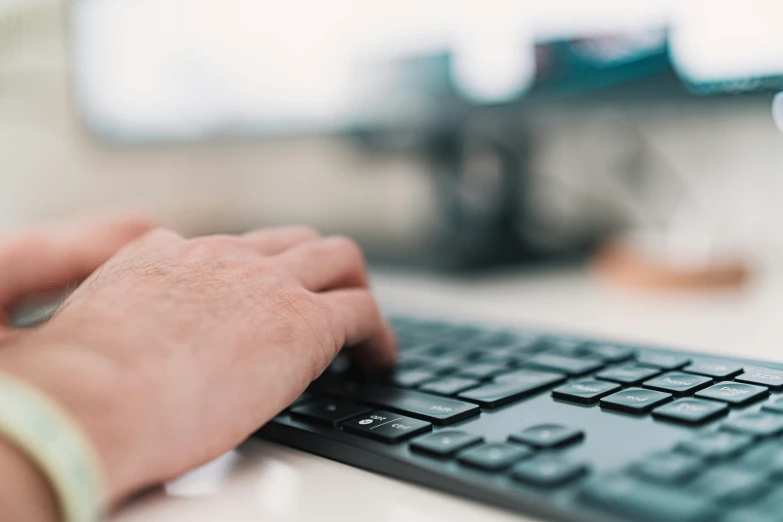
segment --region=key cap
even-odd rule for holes
[[[419,369],[422,371],[426,371],[431,372],[439,377],[457,372],[466,363],[463,359],[452,356],[444,357],[445,358],[432,359],[430,363]]]
[[[461,431],[455,430],[444,430],[419,438],[410,443],[410,447],[414,450],[441,457],[451,456],[455,454],[459,451],[483,441],[483,437]]]
[[[760,497],[768,488],[767,478],[763,475],[755,473],[749,470],[727,465],[721,465],[710,469],[695,481],[693,487],[694,491],[706,496],[709,500],[730,503],[747,503]]]
[[[490,332],[487,332],[480,337],[481,345],[492,348],[509,346],[521,340],[519,336],[512,332],[506,331],[494,331]]]
[[[707,386],[713,382],[711,378],[703,376],[689,374],[681,372],[669,372],[648,380],[643,383],[644,387],[673,394],[679,396],[687,395]]]
[[[522,384],[541,385],[545,387],[561,383],[566,380],[566,376],[558,373],[546,372],[521,369],[497,376],[494,380],[496,382],[510,383],[511,382]]]
[[[497,353],[493,352],[486,352],[476,359],[479,364],[493,364],[497,365],[501,368],[507,368],[520,363],[530,358],[530,356],[523,356],[508,354],[503,350],[499,350]]]
[[[395,372],[392,377],[392,382],[397,385],[406,388],[415,387],[421,384],[428,382],[437,378],[437,374],[431,371],[415,369],[413,370]]]
[[[672,395],[667,393],[639,388],[628,388],[628,389],[617,392],[600,400],[600,406],[605,409],[613,410],[635,414],[642,414],[650,412],[653,408],[670,400]]]
[[[683,371],[702,375],[722,380],[729,379],[737,375],[743,371],[742,366],[732,363],[716,360],[699,360],[692,363],[683,368]]]
[[[758,437],[767,437],[783,433],[783,415],[761,411],[755,412],[745,413],[739,416],[733,417],[724,422],[720,429],[751,435]]]
[[[589,353],[586,348],[586,344],[584,341],[573,339],[563,339],[552,338],[542,341],[545,350],[548,354],[559,355],[570,357],[579,357]]]
[[[597,400],[619,389],[621,385],[610,382],[595,380],[583,380],[566,384],[552,391],[552,396],[557,399],[586,404],[597,402]]]
[[[338,424],[340,421],[369,412],[371,409],[365,406],[337,400],[319,400],[307,403],[291,408],[290,413],[295,416],[303,419],[313,421],[334,425]]]
[[[695,395],[702,398],[722,401],[734,406],[743,406],[770,395],[767,387],[738,383],[730,381],[724,381],[699,391]]]
[[[763,518],[764,522],[771,522],[769,521],[780,522],[783,518],[783,488],[777,486],[774,490],[760,500],[752,504],[753,508],[757,509],[759,513],[764,513],[765,518]],[[742,522],[755,522],[755,519],[742,519]],[[734,518],[731,522],[736,522]]]
[[[431,423],[403,416],[398,414],[385,411],[377,411],[342,422],[342,426],[344,430],[388,443],[394,443],[402,441],[428,431],[432,428]]]
[[[421,368],[432,363],[431,359],[415,355],[410,355],[407,353],[403,353],[399,355],[395,370],[399,372]]]
[[[634,349],[624,346],[608,344],[590,344],[587,348],[591,354],[601,359],[606,363],[617,363],[625,361],[633,357],[636,353]]]
[[[620,519],[633,520],[639,522],[714,522],[717,517],[710,503],[704,499],[685,491],[660,486],[636,480],[630,477],[620,474],[605,476],[588,482],[581,492],[580,499],[587,504],[611,514]]]
[[[741,459],[742,464],[749,468],[777,479],[783,478],[783,447],[776,440],[753,446]],[[783,512],[783,504],[781,504],[781,509]]]
[[[488,384],[460,393],[458,398],[478,403],[483,407],[490,408],[499,407],[536,393],[565,379],[562,375],[546,373],[531,372],[525,374],[517,372],[514,379],[506,380],[498,380],[498,382]]]
[[[665,484],[681,484],[692,479],[698,474],[703,471],[705,467],[702,460],[694,456],[673,452],[655,453],[644,460],[633,463],[630,467],[630,472],[641,478]]]
[[[579,430],[560,425],[550,424],[544,424],[528,428],[519,433],[512,434],[508,437],[510,441],[521,443],[540,448],[547,448],[562,447],[576,442],[580,440],[584,437],[584,432]]]
[[[587,472],[587,466],[582,463],[569,461],[549,456],[539,456],[520,463],[515,466],[512,471],[512,476],[515,480],[538,487],[547,488],[554,488],[570,482],[583,475]]]
[[[682,441],[676,446],[678,450],[710,460],[716,460],[729,458],[737,455],[749,447],[753,441],[752,437],[747,435],[724,432],[710,432],[700,434],[693,438]]]
[[[532,357],[523,363],[523,367],[533,369],[563,373],[570,376],[577,376],[586,374],[600,369],[605,365],[598,360],[588,359],[581,359],[545,353],[540,353]]]
[[[783,413],[783,395],[779,396],[773,397],[766,402],[761,406],[763,410],[769,411],[777,413]]]
[[[504,364],[490,363],[475,363],[462,367],[456,374],[458,377],[469,378],[481,380],[488,379],[492,377],[509,371],[508,366]]]
[[[705,423],[715,419],[728,413],[729,409],[728,404],[698,399],[687,398],[676,400],[671,403],[659,407],[653,410],[652,415],[657,419],[686,424],[695,425]]]
[[[605,380],[616,382],[623,384],[634,385],[638,384],[645,380],[655,376],[661,373],[661,371],[653,368],[647,368],[635,366],[619,366],[621,367],[609,368],[598,373],[596,377]]]
[[[656,368],[663,370],[676,370],[681,368],[690,362],[689,358],[671,354],[663,354],[651,353],[642,353],[637,359],[639,365]]]
[[[776,370],[760,367],[751,367],[745,368],[745,372],[737,376],[735,380],[742,382],[766,386],[775,391],[779,391],[783,390],[783,371]]]
[[[455,395],[461,392],[478,386],[481,384],[478,380],[455,377],[447,377],[435,381],[431,381],[419,387],[420,391],[442,395]]]
[[[368,386],[359,389],[355,393],[356,399],[376,406],[400,411],[408,415],[441,425],[451,424],[479,414],[481,409],[474,404],[414,391],[380,386]]]
[[[458,453],[457,459],[461,464],[477,468],[488,471],[499,471],[508,468],[513,464],[524,459],[532,457],[534,453],[530,448],[523,446],[500,443],[492,443],[470,448]]]

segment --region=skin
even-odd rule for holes
[[[0,304],[4,308],[23,297],[57,288],[69,281],[88,277],[48,323],[34,330],[14,331],[6,325],[0,331],[0,370],[24,379],[55,399],[83,427],[103,460],[110,503],[114,505],[143,488],[169,480],[232,449],[296,398],[344,346],[359,363],[373,367],[391,366],[395,358],[395,339],[369,290],[363,255],[354,243],[343,237],[322,238],[310,229],[299,227],[263,229],[240,236],[211,236],[187,240],[170,231],[151,228],[148,222],[129,215],[112,219],[38,231],[0,243]],[[18,451],[0,439],[0,521],[58,520],[56,506],[45,480]]]

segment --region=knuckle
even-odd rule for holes
[[[190,253],[196,255],[210,257],[219,257],[232,250],[236,247],[237,243],[236,239],[226,235],[215,235],[213,236],[207,236],[190,240],[187,247]]]
[[[361,249],[355,241],[345,236],[334,236],[328,239],[330,246],[340,253],[343,256],[349,259],[350,263],[355,265],[362,266],[364,265],[364,255]]]
[[[306,226],[294,225],[296,226],[287,227],[285,230],[287,234],[293,238],[298,240],[303,241],[315,240],[321,237],[319,232],[313,228]]]
[[[141,240],[147,243],[158,244],[174,241],[183,239],[182,237],[169,229],[162,227],[155,227],[145,233],[141,236]]]

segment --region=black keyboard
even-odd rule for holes
[[[369,376],[358,373],[340,357],[297,401],[258,432],[263,438],[346,463],[547,520],[589,522],[632,520],[655,522],[783,522],[783,365],[576,338],[399,318],[392,321],[400,339],[399,366],[388,376]]]

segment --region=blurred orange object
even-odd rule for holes
[[[658,257],[631,244],[614,241],[607,244],[598,251],[592,263],[593,270],[603,277],[626,286],[641,289],[689,289],[741,287],[748,282],[753,271],[747,262],[740,260],[724,260],[699,266],[680,266],[662,257]]]

